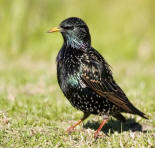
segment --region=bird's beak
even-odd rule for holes
[[[57,32],[61,32],[62,29],[59,27],[55,27],[51,29],[47,32],[50,33]]]

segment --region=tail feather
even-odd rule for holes
[[[135,107],[131,104],[130,103],[129,107],[132,111],[131,114],[136,114],[146,119],[149,119],[147,115]]]

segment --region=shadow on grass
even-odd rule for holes
[[[137,121],[136,123],[135,119],[134,119],[131,118],[127,119],[125,123],[121,123],[120,121],[116,120],[109,120],[107,124],[102,128],[102,131],[106,134],[108,134],[110,130],[110,133],[114,133],[116,131],[120,133],[124,131],[134,131],[132,132],[138,131],[143,132],[147,132],[147,130],[143,130],[142,125],[140,125]],[[99,128],[100,123],[96,121],[88,121],[83,127],[87,129],[89,128],[95,130],[97,130],[98,126]]]

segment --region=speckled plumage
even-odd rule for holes
[[[94,49],[88,50],[90,51],[86,53],[80,50],[80,51],[77,50],[71,47],[70,47],[66,49],[65,55],[62,55],[63,59],[57,61],[58,65],[57,66],[57,72],[58,82],[63,92],[66,97],[75,108],[79,109],[84,112],[87,112],[93,114],[108,115],[113,113],[111,112],[115,112],[119,111],[117,106],[110,102],[105,98],[100,95],[94,91],[89,87],[87,85],[82,77],[84,76],[87,71],[87,68],[89,68],[91,61],[89,61],[88,53],[95,52],[95,50]],[[98,75],[95,75],[95,66],[92,75],[90,72],[90,77],[95,77],[94,81],[98,81],[100,79]],[[93,65],[93,60],[92,63]]]
[[[91,46],[91,39],[88,28],[84,21],[78,18],[73,17],[65,20],[59,25],[59,29],[61,32],[64,39],[64,42],[62,47],[58,54],[57,59],[57,78],[61,89],[66,97],[74,107],[82,111],[87,116],[91,114],[101,115],[107,119],[110,115],[122,121],[125,121],[125,118],[121,115],[121,111],[122,112],[140,115],[141,117],[146,118],[145,114],[140,111],[133,106],[130,102],[125,94],[122,90],[117,84],[113,78],[112,73],[110,67],[103,57]]]

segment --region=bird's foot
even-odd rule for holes
[[[66,133],[70,133],[73,132],[75,127],[77,126],[87,118],[90,114],[86,113],[85,112],[83,118],[70,127],[66,130]]]
[[[72,126],[66,130],[65,133],[69,134],[73,132],[75,130],[73,126]]]
[[[79,121],[70,127],[66,130],[66,133],[70,133],[74,131],[74,128],[82,122],[82,120],[79,120]]]
[[[94,134],[94,138],[97,139],[99,135],[100,131],[96,131]]]
[[[98,138],[100,132],[102,128],[105,124],[107,121],[108,120],[103,120],[96,132],[94,134],[95,139]]]

